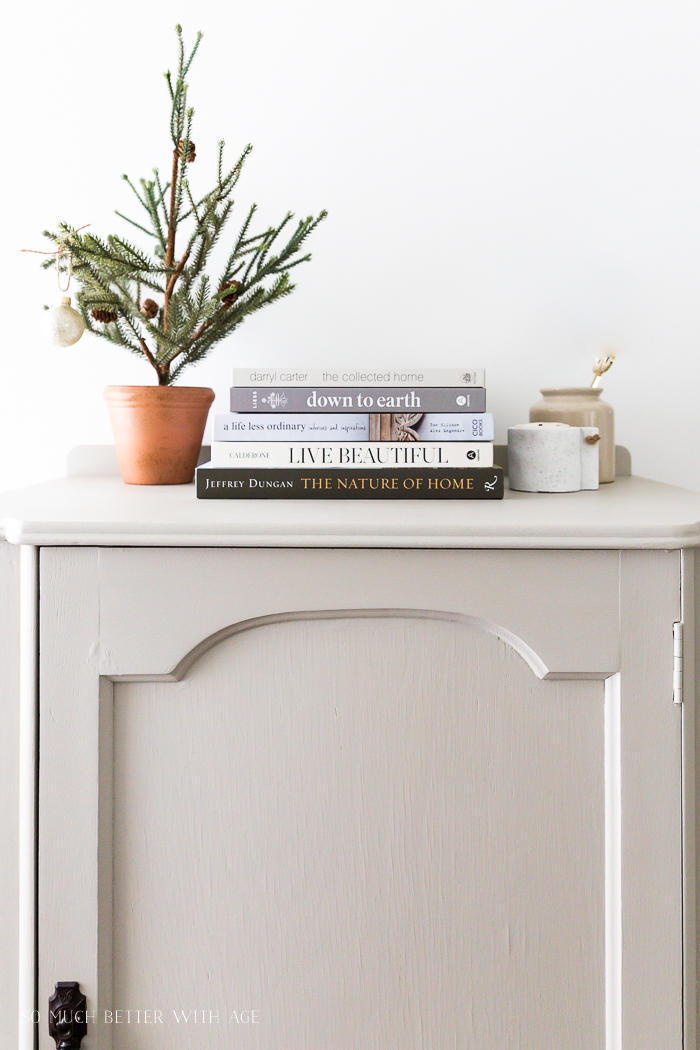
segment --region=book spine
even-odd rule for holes
[[[443,413],[427,413],[410,425],[413,436],[420,441],[493,441],[495,434],[494,417],[492,413],[469,414]]]
[[[332,441],[405,440],[409,442],[428,441],[493,441],[495,430],[493,413],[458,413],[393,415],[389,414],[282,414],[276,415],[223,413],[215,415],[213,437],[214,441]],[[370,419],[375,420],[375,429],[370,431]]]
[[[486,404],[486,388],[444,388],[370,387],[363,389],[348,387],[328,387],[319,389],[306,387],[254,387],[250,388],[232,387],[230,391],[230,408],[232,412],[285,413],[355,413],[364,411],[386,413],[406,412],[410,413],[439,412],[484,412]]]
[[[344,499],[442,500],[503,499],[503,473],[500,467],[478,468],[438,468],[330,469],[316,470],[296,469],[216,468],[204,466],[196,469],[196,496],[201,499]]]
[[[215,415],[213,431],[214,440],[228,442],[237,441],[274,442],[295,440],[319,442],[342,441],[364,441],[369,439],[369,414],[281,414],[273,417],[256,414],[242,414],[224,413]]]
[[[334,387],[341,386],[364,387],[390,386],[449,387],[485,387],[485,369],[427,369],[414,371],[391,369],[376,372],[355,370],[329,370],[317,369],[293,371],[285,369],[271,369],[264,371],[256,369],[234,368],[232,378],[232,385],[236,387],[254,387],[260,385],[270,387]]]
[[[247,467],[285,469],[300,467],[317,469],[330,467],[377,468],[393,467],[404,469],[415,467],[463,467],[476,466],[487,467],[493,465],[493,445],[488,442],[452,442],[446,443],[420,442],[337,442],[326,444],[295,442],[215,442],[211,446],[211,467]]]

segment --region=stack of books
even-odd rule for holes
[[[304,371],[235,369],[230,394],[230,413],[215,415],[211,462],[197,469],[197,498],[224,499],[256,498],[349,499],[497,499],[503,498],[503,470],[493,465],[494,418],[486,409],[484,370],[430,369],[412,372],[386,371]]]

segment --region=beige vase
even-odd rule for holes
[[[530,408],[530,422],[559,422],[581,427],[598,427],[600,435],[599,450],[599,480],[601,484],[615,481],[614,411],[610,405],[600,400],[602,388],[580,387],[568,387],[564,388],[541,388],[543,398]]]
[[[209,388],[168,386],[110,386],[105,389],[104,396],[108,406],[122,478],[126,483],[148,485],[183,484],[192,482],[200,450],[209,409],[214,399],[214,391]]]

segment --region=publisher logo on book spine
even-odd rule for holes
[[[287,397],[283,394],[279,394],[272,392],[265,398],[261,398],[263,404],[268,404],[269,408],[273,410],[283,408],[287,405],[288,401]],[[257,407],[255,401],[254,402],[254,407]]]

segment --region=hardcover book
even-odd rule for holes
[[[275,415],[252,413],[221,413],[214,417],[213,437],[214,441],[286,441],[295,440],[325,442],[332,441],[360,441],[375,440],[404,442],[433,441],[493,441],[495,430],[493,413],[395,414],[285,414]]]
[[[425,441],[493,441],[495,434],[494,417],[492,413],[471,414],[467,413],[427,413],[414,415],[400,414],[392,415],[392,440]]]
[[[211,446],[211,463],[213,467],[264,467],[285,468],[298,467],[319,468],[335,466],[348,467],[442,467],[492,466],[493,462],[493,445],[488,442],[451,442],[447,443],[421,442],[335,442],[327,444],[296,442],[244,442],[214,441]]]
[[[426,468],[384,468],[380,470],[360,468],[303,469],[247,468],[219,468],[206,465],[196,468],[196,497],[203,499],[307,499],[478,500],[503,498],[503,471],[500,467]]]
[[[314,369],[294,371],[286,368],[264,369],[234,368],[231,384],[236,387],[297,387],[340,386],[363,387],[388,386],[457,387],[485,387],[485,369],[432,369],[414,370],[387,369],[379,371],[347,369],[335,370]]]
[[[272,413],[279,412],[298,413],[321,412],[325,413],[392,412],[484,412],[486,404],[486,388],[422,387],[323,387],[319,388],[303,387],[232,387],[230,391],[230,408],[232,412],[249,412]]]

